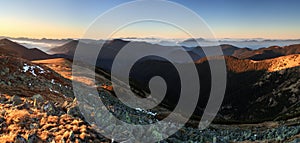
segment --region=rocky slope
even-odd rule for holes
[[[62,104],[59,104],[58,100],[45,100],[41,95],[36,95],[31,97],[27,97],[11,96],[7,94],[0,94],[0,107],[1,111],[0,118],[0,138],[1,142],[37,143],[46,142],[110,142],[103,137],[92,128],[94,127],[91,126],[82,119],[78,117],[78,110],[75,106],[76,102],[70,102],[66,101]]]
[[[24,59],[8,56],[0,56],[0,80],[0,109],[1,113],[0,118],[0,138],[1,142],[29,142],[31,143],[42,142],[97,142],[108,141],[93,129],[92,126],[85,122],[78,109],[76,100],[74,99],[71,82],[70,80],[64,78],[51,69],[45,66],[33,63]]]
[[[47,54],[36,48],[32,49],[28,49],[25,47],[9,40],[7,39],[1,39],[0,42],[0,54],[7,55],[15,56],[16,57],[20,57],[24,59],[31,60],[43,59],[47,59],[51,58],[51,56]]]
[[[259,61],[247,60],[243,60],[232,57],[225,57],[228,72],[227,73],[227,85],[225,97],[222,107],[218,117],[214,122],[228,122],[255,123],[270,120],[274,120],[278,116],[294,109],[300,107],[297,102],[300,98],[299,84],[300,62],[299,55],[288,55],[290,56],[279,57],[274,59]],[[148,82],[154,76],[160,76],[164,78],[167,84],[168,90],[162,104],[172,110],[178,101],[179,98],[180,88],[178,73],[172,64],[167,62],[152,60],[137,62],[132,69],[130,75],[132,83],[132,86],[147,94],[149,93]],[[196,63],[200,79],[200,97],[195,115],[201,115],[210,94],[211,84],[210,69],[206,58]],[[216,58],[211,60],[214,62],[220,62],[220,59]]]
[[[68,99],[72,97],[72,86],[70,81],[63,78],[63,77],[52,70],[44,66],[34,64],[26,60],[9,56],[0,56],[0,68],[1,66],[0,75],[0,79],[1,79],[0,83],[1,87],[0,92],[10,94],[8,95],[31,96],[35,94],[40,94],[47,99],[58,98],[63,101]]]
[[[1,69],[1,95],[0,106],[1,110],[0,121],[1,131],[0,140],[8,142],[18,141],[37,142],[110,142],[110,140],[104,138],[101,134],[97,133],[91,125],[85,122],[78,109],[76,99],[73,102],[72,89],[63,86],[69,85],[71,81],[64,78],[52,70],[55,70],[66,77],[69,75],[71,62],[63,59],[55,59],[44,61],[36,61],[33,63],[23,59],[3,55],[0,59],[2,64],[0,65]],[[268,142],[297,141],[297,137],[300,132],[299,119],[295,118],[287,121],[268,122],[251,125],[220,125],[216,124],[202,131],[189,127],[182,128],[178,132],[162,142],[214,142],[223,142],[254,141],[256,140]],[[99,93],[108,108],[114,115],[127,122],[137,122],[147,124],[151,122],[157,122],[155,114],[159,114],[160,110],[149,111],[133,109],[123,105],[110,93],[104,90],[100,90]],[[279,82],[284,88],[295,83],[288,79],[298,74],[295,70],[285,69],[284,73],[282,70],[274,72],[283,73]],[[291,106],[287,112],[283,112],[282,116],[277,116],[284,118],[293,118],[288,114],[297,115],[288,111],[297,111],[297,106]],[[260,79],[263,83],[267,85],[273,82],[278,75],[273,74],[264,79]],[[127,136],[141,138],[142,136],[133,132]],[[266,106],[269,102],[267,98],[256,103],[262,103]],[[281,98],[274,98],[275,101],[281,100],[286,101],[285,96],[277,96]],[[288,94],[299,87],[293,87],[291,91],[289,88],[286,92]],[[160,123],[165,127],[170,126],[170,123]],[[274,94],[281,92],[279,88]],[[227,113],[225,108],[221,113]],[[29,83],[35,88],[30,88]],[[29,86],[19,87],[21,85],[27,85]],[[256,108],[259,104],[254,103]],[[263,112],[258,115],[262,116]],[[176,127],[176,124],[171,125]]]
[[[269,72],[273,72],[281,70],[295,67],[300,66],[300,54],[293,54],[291,55],[283,56],[271,59],[262,60],[258,61],[247,59],[239,59],[232,56],[225,56],[226,66],[227,66],[227,70],[230,71],[237,73],[239,73],[251,71],[257,71],[264,70]],[[194,62],[197,64],[200,64],[207,61],[207,58],[203,58]],[[214,59],[217,60],[221,58],[219,57],[213,57],[210,59]]]

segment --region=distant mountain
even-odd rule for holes
[[[76,49],[79,43],[81,47],[84,47],[85,51],[84,52],[86,53],[80,53],[82,54],[88,56],[86,57],[90,56],[87,54],[90,52],[94,52],[94,51],[98,45],[99,47],[99,42],[92,42],[88,43],[81,41],[79,42],[79,40],[72,40],[60,46],[58,46],[49,50],[48,53],[60,55],[59,57],[67,58],[72,60],[75,53]]]
[[[246,48],[241,48],[231,45],[227,44],[224,44],[220,45],[220,46],[223,52],[224,56],[234,56],[238,53],[240,53],[244,51],[250,51],[250,49]]]
[[[267,48],[263,48],[251,51],[246,51],[237,55],[233,55],[239,58],[244,59],[260,60],[269,59],[278,57],[287,55],[296,54],[300,54],[300,44],[294,44],[296,45],[291,45],[282,47],[278,46],[272,46]]]
[[[195,41],[197,40],[200,44],[202,46],[215,46],[225,44],[233,45],[239,47],[244,48],[246,47],[254,50],[257,49],[265,47],[268,47],[276,45],[283,47],[284,46],[298,44],[300,43],[300,39],[265,39],[261,38],[247,39],[233,39],[229,38],[221,39],[210,39],[196,38],[195,40],[193,39],[189,39],[181,41],[178,41],[177,43],[183,46],[190,47],[195,47],[200,45]]]
[[[60,54],[64,54],[69,56],[73,56],[75,52],[77,46],[79,42],[78,40],[73,40],[69,42],[67,42],[67,43],[57,47],[53,48],[48,51],[49,53]]]
[[[71,39],[49,39],[45,38],[39,39],[30,38],[22,37],[17,38],[9,37],[5,37],[5,38],[18,41],[26,41],[37,42],[52,43],[59,43],[57,44],[62,43],[63,43],[73,40]]]
[[[231,56],[226,56],[224,57],[226,62],[227,70],[231,72],[240,73],[250,71],[263,71],[274,72],[286,69],[295,67],[300,66],[300,54],[296,54],[292,55],[289,55],[275,58],[271,59],[262,60],[260,61],[256,61],[248,59],[239,59],[235,57]],[[206,62],[207,62],[207,58],[203,58],[199,60],[194,63],[199,64]],[[213,57],[215,58],[210,58],[210,60],[219,60],[222,58],[218,57]]]
[[[203,38],[199,38],[195,39],[192,38],[188,39],[187,39],[181,42],[182,43],[187,43],[192,42],[192,43],[196,42],[207,41]]]
[[[281,56],[285,56],[295,54],[300,54],[300,44],[291,45],[282,47],[278,46],[273,46],[266,48],[262,48],[255,50],[254,50],[247,48],[240,48],[232,45],[226,44],[220,45],[220,46],[223,52],[224,56],[232,56],[241,59],[261,60],[276,58]]]
[[[119,39],[116,39],[105,42],[99,54],[97,62],[97,66],[103,69],[108,72],[110,71],[113,60],[114,61],[115,57],[121,49],[125,46],[130,43],[131,46],[139,47],[144,48],[157,48],[157,52],[161,49],[173,49],[168,51],[167,51],[166,55],[171,55],[179,57],[181,53],[186,51],[196,63],[201,59],[206,56],[203,50],[200,46],[196,47],[188,48],[190,47],[170,46],[163,46],[156,44],[151,44],[146,42],[126,41]],[[240,48],[232,45],[226,44],[218,46],[222,49],[224,56],[231,56],[240,59],[261,60],[274,58],[287,55],[296,54],[300,53],[300,45],[292,45],[284,47],[273,46],[268,48],[263,48],[256,50],[252,50],[248,48]],[[78,40],[73,40],[61,46],[51,49],[51,52],[54,53],[63,55],[67,58],[72,59],[79,42]],[[83,42],[80,42],[81,46],[85,48],[85,49],[81,54],[89,58],[89,53],[93,53],[99,44],[100,43],[95,43],[91,44]],[[214,46],[208,46],[207,48],[217,48]],[[152,56],[151,59],[156,58]],[[165,60],[164,58],[159,60]],[[134,51],[131,53],[134,54]],[[186,61],[182,61],[183,63]]]
[[[36,48],[31,49],[27,49],[27,48],[21,45],[11,41],[7,39],[1,39],[0,42],[0,53],[3,55],[9,55],[17,57],[20,57],[29,60],[47,59],[51,58],[52,56],[49,55]]]

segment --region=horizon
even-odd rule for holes
[[[258,37],[265,39],[300,39],[300,29],[296,27],[300,24],[300,20],[297,14],[300,10],[296,7],[300,4],[300,1],[292,0],[282,2],[277,0],[271,2],[254,0],[249,2],[242,2],[237,0],[229,1],[220,0],[213,2],[207,0],[201,1],[194,1],[172,0],[174,2],[182,5],[190,9],[202,17],[211,29],[217,39],[255,39]],[[5,1],[3,5],[6,5],[0,14],[2,18],[0,22],[1,31],[0,35],[11,37],[23,37],[37,39],[47,38],[48,39],[80,39],[83,35],[89,24],[98,16],[111,9],[121,4],[132,2],[129,0],[121,0],[111,1],[107,0],[101,1],[92,1],[88,2],[82,1],[39,1],[35,0],[23,1],[18,1],[12,0],[10,1]],[[159,35],[163,38],[171,39],[175,38],[186,39],[190,38],[170,26],[160,27],[162,25],[152,24],[142,24],[127,28],[126,27],[123,33],[117,35],[112,38],[133,37],[143,38],[146,36]],[[93,35],[92,39],[102,39],[101,35]],[[194,25],[191,25],[191,28],[198,28]],[[188,17],[182,20],[189,20]],[[173,34],[167,34],[171,32]],[[131,13],[126,14],[130,15]]]
[[[182,40],[195,39],[199,39],[210,40],[210,38],[197,37],[195,38],[188,37],[184,38],[177,38],[159,37],[113,37],[109,39],[104,39],[99,38],[99,39],[92,38],[88,38],[88,40],[105,40],[122,39],[152,39],[169,40]],[[17,35],[17,37],[2,35],[0,35],[0,39],[22,39],[37,40],[41,40],[45,39],[50,40],[68,40],[66,39],[75,40],[81,40],[82,38],[83,37],[77,38],[64,37],[62,38],[56,38],[40,37],[42,38],[36,37],[38,38],[32,37],[26,37],[22,36],[18,37]],[[230,38],[227,37],[223,38],[214,38],[217,40],[223,40],[227,39],[236,40],[260,40],[281,40],[285,41],[292,40],[300,40],[300,36],[299,38],[264,38],[260,37],[248,38],[242,38],[244,37],[238,38]]]

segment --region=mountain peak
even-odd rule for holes
[[[0,44],[18,44],[6,38],[2,39],[0,39]]]
[[[51,56],[45,53],[38,49],[28,49],[25,47],[8,39],[5,38],[0,40],[0,53],[4,55],[8,55],[16,57],[18,57],[29,60],[43,59],[50,58]]]

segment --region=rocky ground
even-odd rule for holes
[[[0,84],[0,142],[28,142],[32,143],[39,142],[112,142],[112,140],[108,139],[101,135],[98,128],[92,123],[88,123],[79,110],[77,99],[73,95],[71,81],[64,78],[50,68],[39,64],[35,64],[25,60],[4,56],[0,56],[0,75],[1,79]],[[214,124],[205,130],[189,127],[183,127],[175,134],[160,142],[226,142],[300,142],[300,118],[295,117],[291,119],[282,121],[273,121],[256,124],[242,124],[226,125]],[[156,110],[151,110],[135,109],[125,106],[110,92],[100,88],[99,91],[99,96],[105,104],[106,108],[115,116],[124,122],[144,125],[159,122],[157,116],[162,112],[168,112],[163,107]],[[126,136],[131,139],[123,142],[132,142],[136,139],[141,139],[145,142],[150,141],[148,137],[139,132],[127,132],[132,129],[125,128]],[[160,127],[172,130],[179,124],[166,122],[160,122]],[[151,132],[154,138],[162,139],[165,134],[160,132],[160,128]],[[109,120],[107,115],[90,113],[100,119]],[[101,130],[112,129],[112,125],[105,125]],[[82,92],[88,96],[88,92]],[[67,67],[66,70],[71,70]]]
[[[73,102],[67,102],[60,104],[56,102],[44,100],[42,96],[38,95],[33,96],[29,98],[22,97],[16,96],[12,96],[5,94],[1,94],[0,101],[0,108],[1,112],[0,119],[0,134],[0,142],[17,142],[21,143],[26,142],[32,143],[41,142],[109,142],[109,140],[104,138],[94,130],[93,130],[92,126],[87,123],[83,120],[77,117],[78,116],[78,112]]]
[[[27,97],[12,96],[5,94],[1,94],[0,103],[0,127],[1,125],[0,132],[1,132],[0,139],[1,142],[28,142],[32,143],[39,142],[112,142],[94,130],[93,126],[85,122],[80,114],[76,105],[76,100],[72,102],[67,102],[60,104],[56,102],[44,100],[42,96],[38,95]],[[211,125],[208,129],[202,130],[189,127],[185,127],[180,130],[169,138],[160,142],[253,142],[299,142],[300,140],[296,138],[300,136],[300,120],[296,118],[294,120],[290,120],[283,122],[269,122],[253,125]],[[122,120],[127,122],[147,124],[151,122],[157,122],[153,113],[149,111],[133,110],[134,109],[128,110],[112,97],[106,96],[111,105],[106,105],[108,106],[115,105],[111,108],[118,109],[113,113]],[[128,136],[137,137],[144,137],[133,132]],[[160,123],[165,126],[176,126],[176,124],[164,123]],[[143,138],[147,141],[147,136]],[[100,94],[104,96],[109,94]]]
[[[296,118],[285,121],[273,121],[256,124],[239,124],[227,125],[213,124],[206,129],[202,130],[191,127],[184,127],[167,139],[161,142],[225,142],[223,143],[232,142],[300,142],[300,139],[298,139],[300,136],[300,118]],[[129,109],[121,104],[121,103],[112,96],[106,96],[104,102],[110,104],[106,106],[108,107],[115,106],[111,107],[118,110],[110,110],[115,111],[114,114],[115,116],[120,118],[124,121],[128,120],[133,123],[136,123],[137,121],[141,122],[145,124],[158,121],[152,113],[156,113],[156,111],[145,111],[142,113],[138,110]],[[162,126],[176,126],[177,124],[173,124],[161,122]],[[139,115],[147,116],[147,118],[134,118],[141,116]],[[105,94],[100,94],[100,96],[105,96]]]

